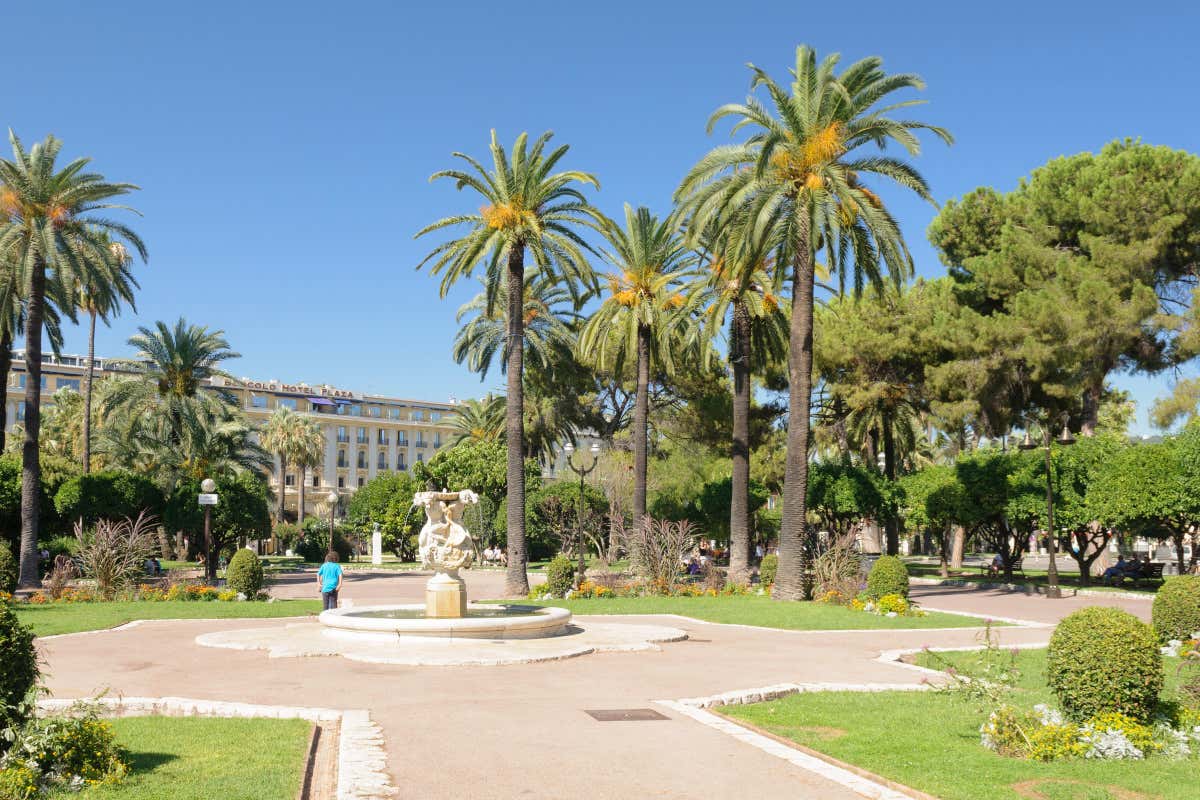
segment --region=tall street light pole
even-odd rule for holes
[[[589,451],[592,457],[590,467],[582,467],[576,466],[573,460],[575,448],[569,441],[563,449],[567,457],[566,463],[569,468],[579,476],[579,490],[577,510],[577,537],[578,567],[575,580],[575,588],[578,589],[582,582],[585,569],[583,527],[584,489],[584,483],[586,476],[596,468],[600,451],[599,443],[593,442]]]
[[[218,501],[215,481],[206,478],[201,483],[201,492],[198,497],[198,502],[204,509],[204,525],[203,540],[205,563],[205,579],[215,582],[217,576],[216,565],[213,559],[211,525],[211,511]]]
[[[1052,441],[1049,426],[1043,426],[1043,445],[1046,472],[1048,547],[1049,561],[1047,572],[1047,598],[1062,598],[1056,561],[1057,544],[1053,502],[1051,449]],[[1075,441],[1065,422],[1062,431],[1056,442],[1064,446],[1074,445]],[[1020,446],[1021,450],[1031,450],[1039,447],[1032,439],[1027,430],[1025,436]]]
[[[330,507],[330,525],[329,548],[328,552],[335,552],[334,542],[335,543],[334,535],[335,513],[338,500],[338,495],[336,491],[331,491],[327,497]]]

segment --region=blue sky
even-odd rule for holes
[[[477,209],[477,198],[426,181],[458,149],[484,156],[491,127],[507,142],[520,132],[551,130],[572,148],[565,164],[594,172],[603,184],[593,200],[614,217],[626,201],[664,210],[681,175],[708,148],[726,140],[725,129],[709,138],[703,126],[713,108],[746,96],[749,60],[784,78],[800,41],[851,59],[879,53],[890,71],[915,71],[926,78],[924,118],[950,128],[959,142],[951,149],[931,140],[918,163],[941,201],[986,183],[1007,190],[1032,169],[1055,156],[1094,149],[1123,135],[1200,152],[1200,113],[1193,56],[1200,11],[1188,3],[1125,4],[1048,2],[969,3],[611,2],[587,5],[556,2],[494,3],[116,2],[25,3],[6,10],[0,121],[30,141],[52,132],[64,140],[66,155],[91,155],[99,172],[143,186],[132,202],[145,216],[136,223],[151,249],[135,316],[127,312],[97,336],[99,354],[126,354],[125,341],[138,325],[179,316],[223,330],[242,357],[233,373],[440,400],[481,394],[501,379],[497,370],[485,385],[449,358],[456,310],[476,289],[465,284],[440,301],[436,281],[413,269],[432,243],[412,240],[413,232],[439,216]],[[903,224],[922,275],[942,273],[924,233],[935,210],[895,190],[886,196]],[[1168,378],[1120,378],[1140,402],[1139,431],[1151,399],[1167,390]],[[82,352],[87,335],[82,328],[68,331],[67,349]]]

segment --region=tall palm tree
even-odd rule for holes
[[[299,472],[297,518],[298,523],[302,523],[305,515],[305,500],[307,481],[307,471],[319,467],[323,462],[326,441],[324,433],[316,422],[301,416],[292,459]]]
[[[896,142],[911,155],[918,155],[921,146],[914,131],[929,130],[947,142],[952,140],[946,131],[916,121],[892,119],[888,114],[918,101],[879,104],[899,90],[924,88],[919,77],[909,74],[887,75],[877,57],[865,58],[836,73],[839,57],[832,54],[818,63],[814,49],[799,46],[790,91],[753,65],[752,91],[765,89],[769,106],[752,94],[744,103],[722,106],[709,119],[709,131],[720,119],[735,117],[734,131],[751,130],[744,142],[716,148],[691,168],[676,193],[701,229],[728,208],[745,208],[754,225],[779,225],[791,256],[792,303],[789,336],[789,422],[779,566],[773,595],[778,599],[802,599],[810,594],[806,520],[815,268],[819,251],[835,255],[844,241],[861,241],[861,250],[875,255],[863,269],[874,270],[877,259],[899,276],[909,273],[912,263],[898,226],[876,193],[861,182],[866,175],[891,180],[933,203],[926,181],[906,161],[881,155],[855,153],[863,148]]]
[[[85,474],[90,472],[91,466],[92,414],[95,352],[95,336],[97,317],[107,324],[119,311],[123,303],[135,309],[134,290],[138,285],[131,271],[132,256],[122,242],[111,240],[104,231],[97,234],[97,242],[108,247],[102,247],[98,255],[110,261],[109,268],[105,270],[110,279],[101,282],[91,281],[81,281],[72,289],[78,309],[88,314],[89,322],[87,363],[84,377],[83,392],[82,467]]]
[[[51,136],[27,150],[10,130],[13,159],[0,159],[0,253],[8,253],[17,269],[19,286],[25,301],[26,412],[23,453],[20,587],[40,586],[37,551],[41,473],[39,456],[42,338],[49,300],[53,300],[54,286],[67,286],[77,281],[103,283],[112,277],[107,260],[96,258],[103,246],[97,239],[98,233],[107,233],[115,240],[130,244],[145,260],[146,246],[132,229],[97,212],[120,207],[109,201],[138,189],[133,184],[108,182],[103,176],[85,171],[90,159],[78,158],[59,170],[56,162],[62,143]],[[74,308],[67,306],[58,309],[74,319]]]
[[[278,487],[276,523],[285,523],[285,509],[286,481],[289,463],[297,451],[303,421],[300,415],[285,406],[279,406],[272,413],[259,432],[259,442],[262,447],[278,457],[280,466],[278,476]]]
[[[457,407],[449,423],[454,432],[453,446],[466,441],[482,441],[486,442],[503,440],[505,431],[505,397],[490,394],[482,400],[472,399],[465,401]]]
[[[736,218],[722,223],[721,229],[708,238],[700,254],[701,264],[689,283],[689,305],[701,310],[703,325],[696,328],[708,339],[716,339],[728,321],[728,356],[733,379],[731,456],[732,460],[730,523],[730,579],[745,582],[750,576],[749,554],[751,534],[750,489],[750,428],[752,371],[772,361],[779,362],[787,352],[787,317],[778,300],[781,271],[776,268],[775,254],[782,244],[775,237],[778,226],[759,229],[765,236],[741,236],[730,229],[747,222]],[[713,349],[706,347],[703,352],[709,356]]]
[[[634,450],[634,479],[633,518],[636,525],[646,516],[649,382],[653,361],[662,371],[671,372],[674,366],[674,350],[688,316],[681,311],[686,299],[680,292],[684,272],[693,263],[693,256],[684,246],[681,233],[674,218],[659,220],[645,207],[634,209],[626,203],[624,228],[612,227],[606,234],[612,249],[604,255],[618,271],[607,276],[608,295],[580,332],[579,344],[580,358],[619,373],[628,361],[635,361],[637,384],[632,431]]]
[[[510,157],[492,131],[490,148],[493,165],[490,171],[469,155],[453,153],[471,168],[437,171],[430,179],[449,178],[458,189],[469,188],[481,196],[485,204],[479,213],[446,217],[418,231],[417,238],[439,230],[466,228],[461,235],[439,244],[417,267],[429,264],[433,275],[442,275],[441,296],[457,281],[472,274],[481,264],[485,267],[486,308],[490,313],[505,288],[507,339],[522,346],[510,346],[506,353],[507,527],[508,566],[505,593],[515,595],[528,593],[525,511],[523,396],[524,318],[523,292],[512,288],[525,286],[525,254],[532,256],[538,272],[561,279],[568,291],[577,296],[595,285],[587,257],[591,249],[578,232],[580,228],[603,230],[608,223],[577,186],[600,186],[592,174],[571,170],[553,172],[569,148],[564,145],[545,153],[552,134],[544,133],[529,147],[527,134],[518,135]]]

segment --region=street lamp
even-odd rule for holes
[[[579,476],[579,493],[577,511],[577,536],[578,568],[575,581],[575,588],[578,589],[582,582],[585,569],[583,534],[583,511],[584,499],[583,495],[585,477],[597,467],[600,450],[598,442],[593,442],[589,450],[592,457],[591,465],[587,467],[577,467],[573,461],[575,447],[569,442],[562,448],[567,457],[566,465]]]
[[[334,541],[334,522],[337,503],[339,498],[336,491],[331,491],[327,497],[330,508],[330,523],[329,548],[327,552],[335,552]]]
[[[1047,573],[1047,598],[1061,598],[1056,560],[1056,550],[1057,544],[1054,517],[1051,470],[1051,449],[1052,441],[1049,426],[1043,426],[1044,448],[1047,488],[1047,517],[1049,562]],[[1054,441],[1063,446],[1071,446],[1076,442],[1065,422],[1060,436]],[[1019,447],[1023,450],[1032,450],[1038,447],[1027,430],[1023,440]]]
[[[213,506],[217,505],[218,499],[215,482],[211,479],[206,478],[201,483],[201,492],[198,496],[198,504],[204,508],[204,539],[205,575],[206,579],[215,581],[216,575],[216,566],[213,560],[211,526],[211,511]]]

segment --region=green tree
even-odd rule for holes
[[[56,162],[62,143],[51,136],[27,150],[10,130],[13,159],[0,159],[0,250],[18,270],[17,280],[25,305],[26,411],[23,451],[23,473],[20,570],[20,587],[39,587],[37,540],[39,529],[41,387],[43,330],[49,302],[73,319],[76,308],[63,298],[64,287],[76,282],[100,285],[112,280],[111,259],[97,257],[110,239],[127,242],[145,259],[147,248],[132,229],[103,215],[108,209],[119,208],[110,201],[139,188],[129,183],[110,183],[101,175],[85,171],[90,159],[79,158],[59,169]]]
[[[471,275],[478,266],[485,265],[487,308],[490,312],[505,286],[507,338],[522,345],[508,347],[506,405],[508,570],[505,591],[509,595],[528,594],[527,561],[524,526],[525,486],[523,363],[525,346],[523,292],[511,288],[525,286],[525,258],[528,251],[541,273],[557,276],[572,294],[595,284],[587,258],[590,248],[578,233],[581,228],[603,229],[608,225],[602,214],[588,203],[578,186],[600,186],[593,175],[576,170],[552,172],[569,149],[566,145],[544,152],[552,134],[544,133],[529,148],[525,132],[518,136],[510,157],[492,131],[490,148],[494,167],[490,171],[467,154],[453,153],[468,164],[471,171],[454,169],[436,172],[431,179],[452,179],[458,189],[470,188],[486,202],[480,213],[446,217],[418,231],[417,237],[436,231],[466,227],[466,232],[437,246],[417,267],[429,265],[433,275],[442,275],[441,290],[443,297],[454,283]]]
[[[505,428],[505,397],[490,394],[481,400],[475,399],[466,400],[458,407],[449,424],[454,431],[454,439],[452,446],[469,441],[486,442],[503,441]]]
[[[417,549],[417,537],[423,522],[422,515],[413,509],[413,496],[418,490],[416,482],[407,472],[386,472],[372,479],[354,493],[347,506],[347,518],[350,523],[364,533],[372,531],[375,525],[379,525],[383,548],[393,552],[403,561],[415,560]]]
[[[216,581],[218,554],[231,555],[241,541],[266,539],[272,530],[268,486],[259,474],[248,472],[223,478],[217,482],[218,505],[212,508],[212,557],[205,562],[208,581]],[[196,501],[200,490],[200,479],[191,478],[180,482],[167,499],[164,511],[164,523],[169,530],[186,532],[194,550],[203,539],[204,510]]]
[[[578,349],[582,360],[619,373],[630,361],[635,365],[637,384],[632,426],[634,471],[633,519],[637,524],[646,516],[649,428],[649,401],[650,377],[653,366],[668,373],[674,370],[674,346],[685,337],[682,330],[689,318],[680,311],[686,300],[680,292],[684,272],[693,258],[684,245],[675,219],[660,220],[644,207],[635,209],[625,204],[625,229],[614,226],[606,232],[612,250],[604,254],[617,271],[607,275],[607,295],[580,333]]]
[[[70,478],[62,484],[54,495],[54,506],[59,516],[66,520],[82,520],[85,527],[100,519],[116,520],[124,518],[135,519],[142,511],[161,520],[164,512],[164,497],[157,485],[148,477],[120,470],[112,470],[84,474]]]
[[[752,95],[745,103],[722,106],[710,118],[709,127],[725,117],[736,117],[735,131],[748,127],[752,132],[744,142],[714,149],[693,167],[676,192],[701,228],[724,209],[744,206],[755,223],[779,226],[790,257],[792,303],[789,336],[789,416],[786,477],[780,538],[780,562],[773,593],[778,599],[802,599],[810,593],[806,539],[815,274],[818,253],[825,250],[827,261],[834,265],[847,243],[852,247],[856,272],[877,279],[879,260],[900,277],[911,272],[911,261],[897,225],[878,195],[861,183],[861,177],[875,176],[893,181],[932,202],[925,180],[905,161],[881,155],[856,153],[863,148],[894,142],[915,156],[921,147],[913,131],[930,130],[949,143],[948,133],[924,123],[887,117],[899,105],[878,105],[896,91],[922,88],[923,82],[913,74],[885,74],[879,58],[866,58],[836,73],[839,57],[831,54],[818,64],[815,51],[803,45],[797,51],[791,91],[754,66],[753,89],[765,88],[770,107]]]
[[[263,448],[277,456],[280,464],[279,473],[276,521],[281,523],[285,521],[286,480],[290,463],[298,468],[298,487],[299,497],[297,513],[297,520],[302,522],[304,513],[305,469],[320,465],[326,439],[317,424],[285,406],[279,406],[263,425],[259,433],[259,442]]]
[[[913,532],[928,530],[936,536],[939,544],[940,571],[943,578],[948,577],[955,550],[954,536],[956,527],[961,531],[965,521],[975,516],[965,486],[959,481],[956,467],[948,464],[933,464],[899,478],[901,501],[899,511],[902,518]]]
[[[835,462],[814,462],[809,473],[807,507],[819,520],[822,527],[833,535],[836,541],[848,544],[853,542],[853,525],[869,518],[879,519],[893,515],[891,490],[878,475],[869,470],[845,461]]]
[[[42,478],[39,488],[39,518],[42,522],[41,531],[43,539],[70,532],[70,519],[62,517],[56,512],[54,500],[57,492],[64,483],[79,474],[78,461],[49,453],[41,453]],[[0,539],[8,540],[15,553],[20,543],[23,469],[21,456],[15,452],[0,456]]]
[[[506,497],[509,484],[507,473],[507,450],[504,443],[496,441],[466,441],[455,447],[443,450],[428,462],[419,462],[413,465],[412,473],[416,491],[430,489],[455,491],[469,489],[497,504]],[[532,492],[540,486],[540,470],[534,460],[526,459],[523,479]]]

